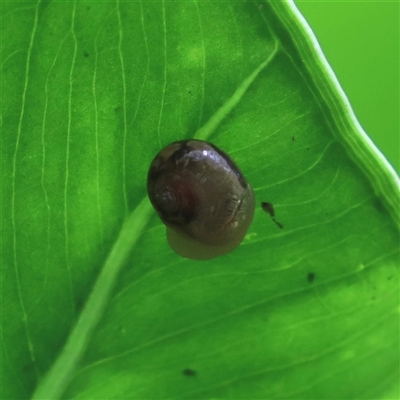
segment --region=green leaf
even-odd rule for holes
[[[28,2],[2,2],[2,233],[2,398],[73,399],[205,399],[278,399],[396,399],[399,394],[399,184],[396,175],[359,126],[344,95],[311,32],[291,2]],[[171,141],[194,137],[210,140],[233,157],[254,189],[257,205],[254,221],[241,247],[228,255],[204,263],[180,258],[167,245],[164,228],[146,198],[146,172],[154,155]],[[277,225],[260,207],[262,200],[274,203]]]

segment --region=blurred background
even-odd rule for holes
[[[400,50],[399,28],[400,22],[400,4],[399,0],[385,1],[365,1],[357,0],[349,1],[339,0],[335,1],[321,0],[294,0],[297,6],[313,30],[329,63],[332,67],[351,104],[360,124],[399,174],[400,170],[400,102],[399,98],[400,90],[400,72],[399,68]]]

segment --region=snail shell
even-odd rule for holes
[[[184,257],[195,259],[210,259],[231,251],[241,243],[253,219],[255,204],[253,192],[238,168],[229,156],[212,144],[198,140],[185,140],[172,143],[160,151],[151,163],[148,175],[147,187],[150,200],[161,219],[167,227],[167,238],[170,245],[175,252]]]

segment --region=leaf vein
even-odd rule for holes
[[[201,75],[201,104],[199,114],[199,119],[198,124],[196,130],[198,130],[200,126],[202,120],[202,116],[204,108],[205,88],[205,80],[206,68],[205,47],[203,29],[203,27],[198,1],[194,0],[194,4],[195,4],[199,27],[200,31],[200,35],[202,50],[202,67],[203,73],[199,74]]]
[[[103,234],[103,215],[100,198],[100,159],[99,136],[99,114],[97,98],[97,77],[99,54],[102,54],[106,51],[98,52],[98,40],[100,33],[103,28],[105,22],[112,14],[110,13],[105,19],[97,30],[96,35],[94,41],[94,65],[92,85],[93,101],[94,113],[95,117],[94,119],[95,155],[96,171],[95,169],[96,179],[95,178],[96,186],[96,203],[98,218],[99,231],[100,239],[100,243],[103,243],[104,239]]]
[[[22,132],[22,123],[24,118],[26,101],[26,96],[29,83],[29,76],[32,51],[38,25],[40,0],[38,0],[36,5],[33,25],[30,36],[29,46],[28,46],[23,89],[22,96],[21,109],[18,122],[15,146],[13,157],[12,172],[11,207],[12,241],[13,247],[12,251],[17,291],[22,313],[22,321],[26,337],[28,348],[30,358],[34,366],[36,377],[38,377],[38,372],[35,360],[35,351],[29,327],[28,315],[22,294],[20,273],[19,271],[17,255],[17,237],[16,214],[16,207],[15,203],[16,197],[16,186],[17,160]]]
[[[116,5],[117,9],[118,27],[119,34],[118,45],[118,49],[119,59],[121,67],[121,73],[123,92],[123,133],[122,156],[122,189],[124,201],[125,210],[125,214],[129,213],[128,212],[128,203],[126,183],[126,150],[127,128],[126,98],[126,84],[125,67],[123,54],[122,50],[123,36],[123,32],[121,16],[120,7],[120,0],[117,0]]]
[[[73,80],[73,74],[76,62],[77,48],[77,40],[74,27],[76,15],[76,0],[73,4],[71,20],[70,34],[72,35],[74,46],[71,65],[69,73],[69,82],[68,105],[68,113],[67,130],[66,147],[65,170],[64,193],[64,224],[65,246],[65,259],[68,278],[68,282],[71,306],[73,314],[75,309],[74,304],[74,292],[72,283],[71,268],[69,261],[69,243],[68,220],[68,194],[69,174],[70,152],[71,129],[72,121],[72,102]]]

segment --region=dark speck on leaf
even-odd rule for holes
[[[378,212],[383,214],[386,213],[386,208],[383,203],[381,199],[377,198],[376,200],[375,198],[374,204],[375,208]]]
[[[295,136],[291,136],[291,140],[294,141],[295,141]]]
[[[182,371],[183,375],[188,376],[196,376],[196,371],[188,368],[186,369],[185,369]]]
[[[84,55],[84,57],[89,57],[89,53],[85,52]]]
[[[308,272],[307,279],[309,283],[313,283],[315,279],[315,273],[311,272],[309,274]]]
[[[274,208],[272,203],[266,202],[261,202],[261,206],[263,210],[267,212],[272,218],[273,216],[274,218],[275,214]]]
[[[280,229],[284,229],[284,228],[283,224],[282,224],[274,218],[272,218],[274,222]]]
[[[284,228],[282,224],[278,221],[276,220],[275,216],[275,212],[273,204],[269,202],[261,202],[261,206],[264,211],[268,213],[275,224],[281,229],[283,229]]]

